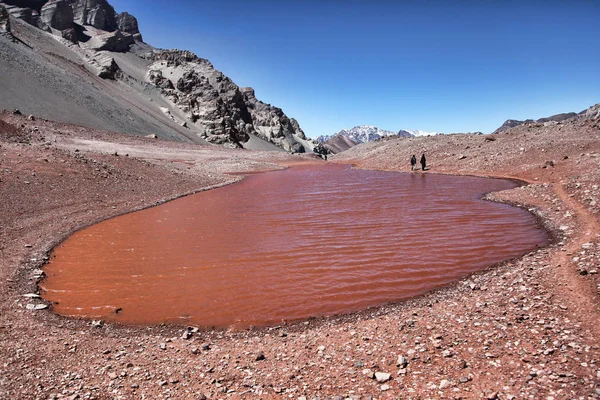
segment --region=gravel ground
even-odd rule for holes
[[[504,176],[524,180],[531,184],[489,197],[531,209],[555,236],[553,244],[418,298],[357,313],[245,331],[204,331],[191,327],[126,327],[65,318],[53,314],[35,297],[42,264],[50,249],[73,231],[98,221],[199,190],[230,183],[239,178],[226,173],[271,169],[300,162],[317,162],[315,158],[180,144],[126,136],[0,113],[0,393],[0,398],[21,399],[247,398],[466,399],[577,399],[600,398],[600,378],[598,306],[599,282],[597,273],[600,248],[598,217],[600,130],[591,122],[572,122],[551,126],[524,126],[493,136],[462,135],[386,141],[360,146],[335,157],[334,162],[353,162],[364,168],[409,171],[408,157],[426,148],[432,172]]]

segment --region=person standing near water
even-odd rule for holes
[[[425,171],[426,169],[426,160],[425,153],[423,153],[420,159],[420,163],[422,167],[422,170]]]
[[[413,154],[410,160],[411,167],[411,171],[414,171],[416,166],[416,156]]]

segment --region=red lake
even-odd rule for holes
[[[517,187],[512,181],[472,177],[356,170],[342,165],[300,167],[246,176],[242,182],[178,199],[159,206],[113,218],[75,233],[53,251],[41,289],[43,297],[54,304],[54,311],[62,315],[106,320],[127,324],[151,324],[168,323],[220,328],[262,326],[320,316],[351,312],[416,296],[502,261],[519,256],[549,242],[547,234],[527,210],[480,199],[485,193]]]

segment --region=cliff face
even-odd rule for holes
[[[66,40],[72,44],[60,42],[80,54],[85,66],[104,79],[126,82],[140,91],[139,83],[143,83],[142,92],[150,86],[162,96],[163,106],[155,106],[157,114],[165,114],[174,122],[189,129],[191,133],[211,143],[242,148],[253,136],[276,145],[289,152],[303,152],[312,150],[312,142],[307,140],[297,121],[287,116],[281,109],[259,101],[252,88],[240,88],[229,78],[214,68],[208,60],[200,58],[188,51],[176,50],[159,50],[143,43],[137,19],[129,13],[119,13],[105,0],[0,0],[0,5],[4,5],[11,16]],[[129,75],[120,67],[134,58],[138,68],[129,70]],[[144,65],[146,69],[141,75],[139,65]]]

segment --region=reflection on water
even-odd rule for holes
[[[546,233],[536,225],[533,217],[522,209],[479,200],[483,193],[515,187],[510,181],[480,178],[354,170],[343,165],[305,167],[248,176],[240,183],[190,196],[153,208],[112,219],[76,233],[55,250],[51,263],[46,267],[47,279],[42,286],[45,298],[56,303],[55,311],[61,314],[103,319],[135,324],[175,323],[223,327],[274,324],[282,321],[353,311],[414,296],[443,285],[469,273],[521,254],[547,242]]]

